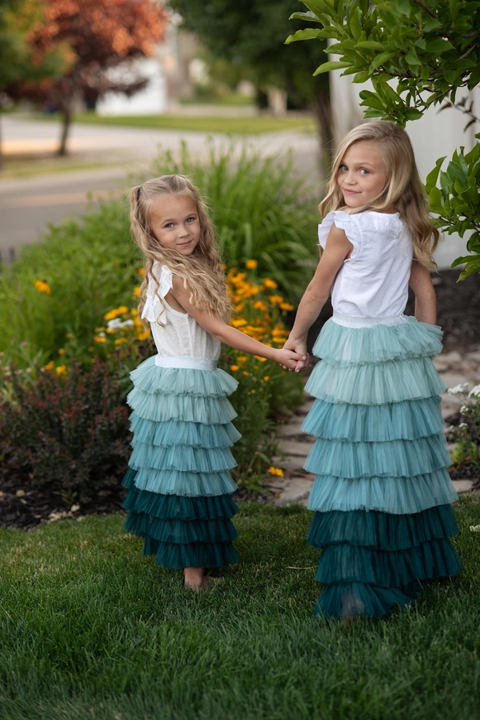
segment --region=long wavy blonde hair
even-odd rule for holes
[[[231,308],[226,292],[224,272],[221,265],[221,258],[212,223],[209,217],[206,204],[197,189],[188,178],[182,175],[166,175],[148,180],[142,185],[134,187],[130,192],[130,223],[132,239],[141,250],[145,258],[145,276],[140,291],[140,299],[138,310],[140,317],[145,303],[149,278],[155,282],[155,291],[164,307],[165,303],[158,293],[159,283],[152,270],[155,261],[167,266],[176,275],[182,278],[184,286],[190,293],[189,300],[197,308],[206,310],[209,314],[219,316],[228,322]],[[186,257],[172,249],[162,246],[154,235],[150,225],[151,209],[156,199],[168,195],[182,195],[190,197],[194,202],[198,213],[200,228],[200,239],[192,254]]]
[[[409,229],[412,237],[414,249],[414,258],[422,265],[429,269],[437,268],[432,255],[438,243],[439,233],[433,224],[427,209],[427,200],[419,176],[410,139],[405,131],[394,123],[387,121],[369,121],[351,130],[340,144],[333,163],[330,180],[327,186],[327,194],[319,207],[323,218],[331,210],[341,209],[351,214],[368,210],[383,211],[393,205]],[[343,195],[337,180],[339,170],[346,152],[351,146],[360,141],[374,143],[376,151],[380,153],[384,162],[388,180],[386,185],[378,197],[366,205],[354,209],[345,207]]]

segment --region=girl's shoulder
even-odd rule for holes
[[[334,223],[337,228],[344,230],[350,242],[354,245],[361,243],[363,237],[371,231],[378,233],[378,231],[387,230],[391,232],[392,228],[396,228],[400,233],[403,228],[403,222],[400,217],[399,213],[383,213],[375,211],[365,211],[351,214],[341,210],[330,211],[324,218],[318,229],[319,241],[321,246],[325,247],[326,241],[331,228]]]
[[[344,231],[350,241],[354,244],[360,240],[360,233],[357,219],[357,215],[351,215],[344,211],[336,210],[328,213],[323,219],[321,223],[318,227],[319,244],[325,249],[327,239],[330,231],[333,225]]]
[[[164,298],[173,287],[173,276],[172,271],[166,266],[155,260],[153,264],[151,272],[154,278],[149,277],[148,281],[146,298],[142,314],[142,318],[150,322],[156,322],[159,317],[164,314],[164,306],[159,298]]]
[[[151,292],[152,295],[158,295],[163,298],[166,296],[173,286],[173,273],[167,265],[163,265],[159,262],[155,261],[152,268],[152,273],[159,284],[157,289],[156,283],[149,282],[148,292]]]

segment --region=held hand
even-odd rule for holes
[[[276,354],[275,361],[279,363],[285,369],[298,372],[303,368],[308,360],[308,355],[301,355],[288,349],[283,349],[278,349]]]
[[[295,369],[296,372],[309,367],[309,355],[307,352],[307,345],[306,340],[296,340],[290,336],[284,345],[284,349],[293,351],[302,357],[301,358]]]

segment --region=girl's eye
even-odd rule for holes
[[[340,165],[339,169],[342,171],[348,171],[348,167],[347,166],[342,164],[343,165]]]
[[[365,175],[370,173],[369,172],[369,171],[364,168],[362,168],[360,172]]]
[[[196,219],[196,217],[189,217],[188,219],[187,217],[187,222],[189,222],[190,223],[195,221]]]
[[[165,226],[165,228],[169,228],[173,227],[174,223],[170,222],[171,223],[167,223]]]

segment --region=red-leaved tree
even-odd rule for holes
[[[51,102],[63,115],[63,127],[58,155],[66,155],[66,144],[70,125],[73,115],[75,101],[80,95],[101,97],[108,91],[122,92],[129,96],[146,86],[147,80],[139,76],[129,77],[123,81],[112,81],[108,74],[109,69],[134,58],[153,55],[156,44],[164,38],[167,18],[162,5],[156,0],[44,0],[44,18],[32,30],[28,39],[31,46],[41,54],[60,43],[67,43],[75,57],[67,73],[55,81],[45,80],[39,83],[19,82],[7,87],[6,92],[14,99],[27,98],[39,103]]]

